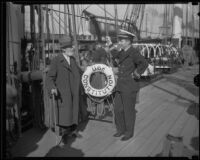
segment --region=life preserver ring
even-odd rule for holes
[[[104,64],[95,64],[91,66],[89,66],[87,67],[85,72],[83,73],[82,78],[82,83],[86,94],[88,94],[95,97],[102,97],[107,96],[111,94],[115,86],[115,79],[114,74],[111,67],[108,66]],[[103,73],[106,77],[107,79],[107,83],[105,87],[101,89],[95,89],[95,88],[91,86],[90,82],[90,78],[93,73],[96,73],[94,72],[99,72]]]

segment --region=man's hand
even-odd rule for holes
[[[136,79],[140,79],[140,75],[138,74],[136,70],[132,73],[132,78]]]
[[[108,36],[106,36],[106,46],[108,46],[112,45],[112,42],[110,37]]]
[[[113,67],[115,68],[112,68],[115,75],[116,74],[119,72],[117,67]]]
[[[51,89],[51,93],[53,96],[53,93],[56,97],[58,94],[57,89]]]

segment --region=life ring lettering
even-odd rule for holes
[[[115,81],[114,74],[111,67],[109,67],[103,64],[94,64],[96,65],[88,66],[86,69],[86,70],[82,76],[82,83],[86,94],[90,94],[91,96],[98,97],[103,97],[111,94],[113,89],[114,89],[115,85]],[[93,73],[95,73],[96,72],[100,72],[104,74],[105,75],[107,79],[107,83],[105,87],[101,89],[95,89],[95,88],[91,86],[90,82],[90,78]]]

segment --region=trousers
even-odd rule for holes
[[[115,104],[114,109],[115,117],[115,121],[117,132],[121,133],[125,133],[125,135],[129,136],[129,135],[133,136],[134,134],[134,128],[136,117],[136,112],[135,108],[136,100],[137,91],[130,93],[117,92],[115,93],[115,97],[114,104]]]

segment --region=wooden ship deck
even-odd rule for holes
[[[134,137],[127,141],[121,141],[120,138],[112,137],[115,132],[115,128],[112,123],[102,121],[93,120],[80,124],[79,129],[79,133],[83,137],[74,139],[70,139],[68,143],[62,147],[56,146],[56,139],[54,133],[50,130],[46,130],[42,131],[34,128],[24,132],[16,144],[12,149],[12,153],[14,157],[154,157],[161,153],[163,146],[163,142],[165,135],[169,133],[175,136],[183,136],[183,143],[185,147],[184,156],[190,157],[194,152],[199,153],[199,88],[193,84],[193,78],[199,71],[199,66],[195,65],[187,68],[179,68],[176,73],[168,74],[163,74],[161,79],[147,85],[140,90],[139,102],[136,106],[137,113]]]

